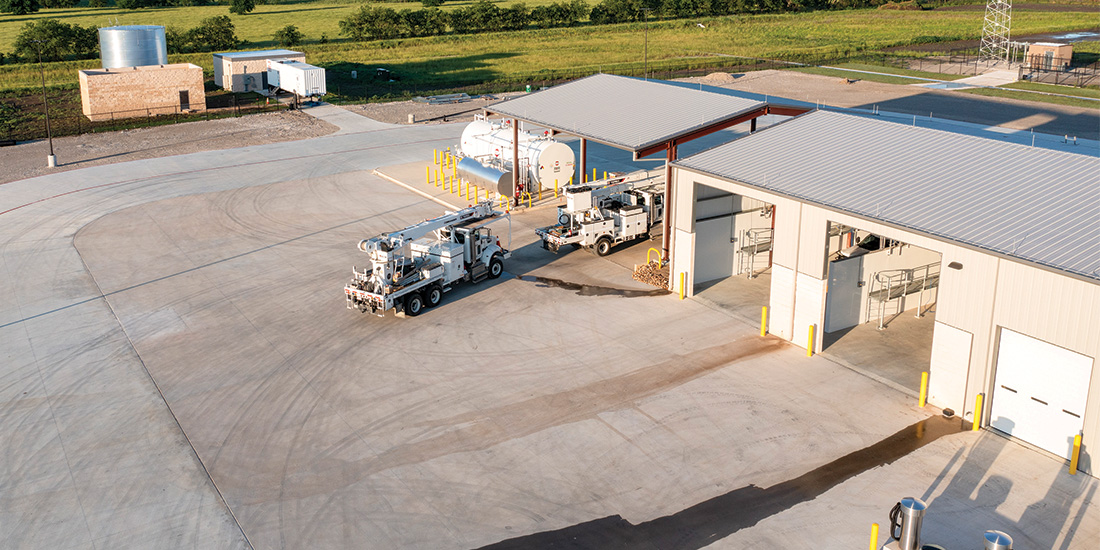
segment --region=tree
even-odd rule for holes
[[[243,15],[253,11],[255,8],[255,0],[231,0],[229,11],[234,14]]]
[[[224,15],[203,19],[198,26],[188,31],[186,40],[188,47],[195,51],[231,50],[237,47],[241,42],[235,35],[235,28],[230,18]]]
[[[44,8],[71,8],[76,6],[79,2],[79,0],[41,0],[41,6]]]
[[[422,5],[426,8],[438,7],[444,4],[444,0],[421,0]]]
[[[25,23],[15,42],[15,54],[24,59],[37,61],[39,50],[44,61],[58,61],[68,58],[85,58],[94,57],[98,50],[98,29],[92,26],[84,27],[63,23],[51,18],[45,18]]]
[[[0,12],[6,13],[10,13],[14,15],[24,15],[39,11],[40,7],[38,0],[0,0]]]
[[[401,35],[404,25],[401,15],[392,8],[363,6],[358,10],[339,22],[340,32],[352,39],[358,41],[376,39],[394,38]]]
[[[106,7],[108,4],[107,0],[89,0],[88,6],[92,8],[97,8]]]
[[[275,42],[284,47],[294,47],[301,43],[304,37],[295,25],[289,25],[275,32],[273,38]]]

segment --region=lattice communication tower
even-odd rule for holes
[[[989,61],[998,61],[1009,62],[1010,31],[1011,22],[1012,4],[1011,0],[987,0],[987,4],[979,55],[982,60]]]

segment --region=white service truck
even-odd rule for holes
[[[442,301],[443,293],[462,281],[479,282],[487,278],[499,278],[503,271],[503,262],[511,253],[487,225],[500,220],[509,220],[508,236],[510,248],[510,215],[494,210],[492,201],[484,201],[473,206],[424,221],[404,229],[361,241],[357,247],[369,255],[370,266],[361,271],[353,266],[353,278],[345,287],[347,308],[382,316],[391,309],[409,316],[419,315],[424,309],[436,306]]]
[[[575,248],[585,247],[601,257],[607,255],[613,246],[619,243],[648,237],[651,228],[663,220],[664,183],[662,177],[651,175],[644,171],[625,175],[617,175],[600,181],[570,185],[564,188],[566,206],[558,208],[558,224],[536,229],[536,233],[542,238],[544,248],[556,252],[565,245],[571,245]]]

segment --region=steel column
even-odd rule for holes
[[[512,145],[513,149],[512,156],[512,162],[513,166],[512,175],[513,192],[515,196],[519,196],[521,192],[518,187],[519,183],[519,172],[520,168],[518,150],[518,131],[519,121],[513,117],[512,122]]]
[[[672,227],[672,189],[673,185],[672,176],[672,167],[671,163],[677,159],[677,143],[674,141],[667,144],[665,176],[664,211],[662,247],[662,252],[666,261],[671,262],[670,250]]]
[[[579,176],[575,179],[575,183],[583,183],[587,169],[586,159],[587,153],[587,140],[581,137],[580,142]]]

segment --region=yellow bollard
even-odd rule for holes
[[[680,272],[679,291],[679,300],[683,300],[685,296],[685,272]]]
[[[468,202],[470,199],[470,191],[471,183],[467,181],[466,184],[466,190],[465,197]],[[475,193],[475,200],[476,198],[476,191]]]
[[[431,184],[431,171],[430,167],[426,166],[426,184],[429,185]]]
[[[558,181],[556,178],[554,181],[554,194],[555,198],[558,198]]]
[[[767,306],[763,306],[761,315],[760,336],[762,337],[766,336]]]
[[[433,163],[437,165],[439,164],[439,153],[438,149],[433,149]]]
[[[473,187],[473,200],[476,202],[478,198],[479,189],[475,184]]]
[[[920,390],[918,402],[918,407],[923,408],[926,404],[928,384],[929,377],[929,373],[926,371],[922,372]]]
[[[1069,470],[1069,475],[1076,475],[1078,468],[1079,457],[1082,437],[1080,434],[1074,435],[1073,446]]]
[[[972,431],[979,431],[981,425],[982,409],[982,403],[983,397],[981,393],[976,395],[975,401],[974,420],[972,426]]]
[[[538,188],[538,199],[536,200],[542,201],[542,190],[541,183]]]
[[[445,163],[445,167],[450,167],[451,156],[449,147],[448,146],[446,150]]]
[[[607,180],[606,179],[608,178],[608,174],[607,171],[604,171],[603,174],[603,179]]]
[[[528,192],[524,194],[528,195],[527,196],[528,202],[528,207],[531,208],[532,206],[532,197],[530,193]]]
[[[485,192],[486,201],[489,201],[490,199],[490,191],[488,187],[487,189],[486,187]]]
[[[870,542],[869,545],[869,550],[878,550],[879,524],[873,523],[872,525]]]
[[[597,177],[597,170],[594,168],[593,167],[592,174],[592,181],[595,181]]]
[[[661,253],[661,251],[655,248],[649,248],[647,251],[647,264],[651,262],[651,254],[656,251],[658,258],[658,265],[659,269],[663,267],[663,259]]]
[[[810,324],[808,330],[808,337],[807,350],[806,357],[812,357],[814,348],[814,325]]]

